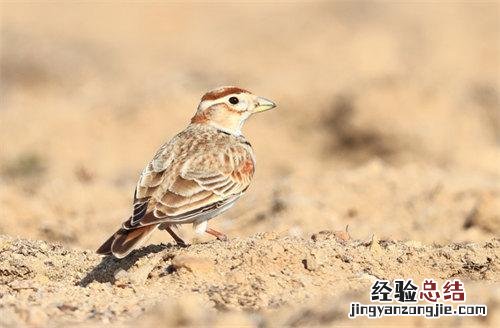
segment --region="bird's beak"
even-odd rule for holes
[[[260,112],[261,112],[272,109],[272,108],[276,107],[276,104],[272,101],[263,97],[257,97],[257,104],[253,112],[255,113]]]

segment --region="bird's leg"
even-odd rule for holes
[[[187,247],[187,245],[172,229],[169,225],[163,224],[159,226],[161,230],[165,230],[168,232],[178,245],[183,247]]]
[[[207,228],[205,232],[214,236],[219,240],[223,241],[227,241],[228,239],[228,237],[223,233],[215,230],[211,228]]]

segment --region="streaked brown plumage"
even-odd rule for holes
[[[206,232],[215,236],[219,239],[224,239],[225,235],[207,227],[207,221],[231,207],[234,203],[248,188],[255,170],[255,158],[250,144],[241,134],[241,128],[244,122],[251,114],[276,107],[274,103],[264,98],[255,96],[246,90],[235,87],[222,87],[211,91],[204,95],[196,113],[188,127],[162,146],[142,172],[135,190],[133,215],[123,223],[121,228],[114,234],[98,249],[97,253],[105,255],[112,254],[116,257],[121,258],[126,256],[157,228],[165,230],[180,244],[185,244],[172,230],[173,225],[192,223],[199,233]]]

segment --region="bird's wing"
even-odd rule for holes
[[[233,145],[219,149],[211,149],[196,156],[186,157],[179,161],[174,161],[176,150],[168,146],[160,150],[152,161],[143,172],[139,181],[136,191],[136,197],[133,216],[122,225],[126,229],[132,229],[136,227],[164,222],[190,222],[200,216],[204,215],[208,216],[212,213],[229,206],[248,188],[254,172],[254,161],[251,149],[243,145]]]

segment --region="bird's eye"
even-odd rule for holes
[[[233,104],[233,105],[238,104],[239,100],[237,97],[230,97],[229,100],[230,103]]]

